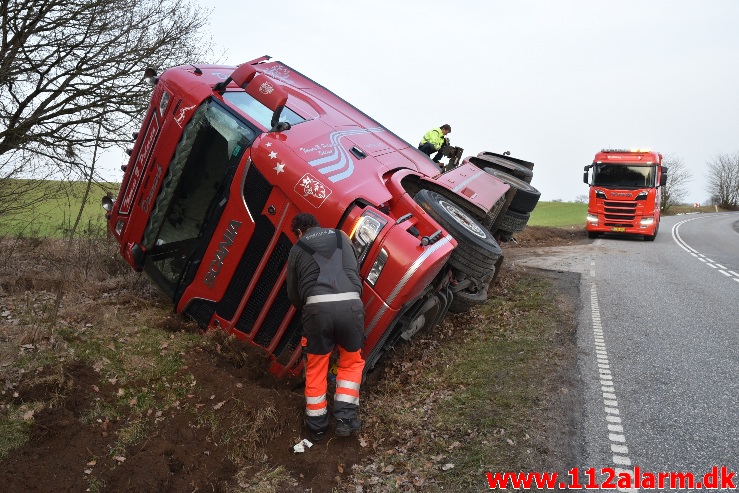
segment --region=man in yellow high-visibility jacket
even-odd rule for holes
[[[432,129],[424,135],[419,144],[418,149],[426,154],[430,157],[433,152],[436,151],[438,152],[432,160],[438,164],[443,154],[443,149],[448,143],[446,136],[447,134],[451,133],[451,127],[447,123],[437,128]]]

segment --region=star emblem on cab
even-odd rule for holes
[[[277,173],[278,174],[285,171],[284,170],[285,164],[283,163],[277,163],[277,165],[273,168]]]

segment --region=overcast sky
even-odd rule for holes
[[[427,130],[448,122],[452,126],[451,143],[465,148],[465,157],[483,151],[510,151],[512,156],[536,163],[532,185],[542,192],[542,200],[572,200],[588,191],[581,174],[600,148],[647,148],[682,158],[693,174],[688,202],[704,202],[708,196],[705,186],[706,163],[718,154],[739,152],[739,0],[629,0],[614,1],[580,0],[404,1],[375,0],[371,2],[283,0],[278,2],[242,0],[199,1],[210,13],[210,31],[216,48],[215,61],[234,65],[266,54],[289,65],[344,98],[414,145]]]

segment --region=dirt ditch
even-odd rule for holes
[[[234,492],[239,491],[435,491],[444,485],[428,471],[440,471],[434,458],[410,457],[413,439],[384,430],[381,416],[372,413],[387,395],[377,392],[379,379],[391,375],[417,386],[417,377],[405,362],[428,360],[428,347],[412,343],[391,354],[369,378],[363,401],[370,404],[363,417],[368,425],[358,437],[338,438],[329,431],[325,441],[298,455],[292,447],[306,436],[302,422],[303,399],[299,382],[274,379],[264,371],[263,353],[218,333],[174,350],[176,340],[193,334],[193,327],[179,320],[148,286],[144,287],[128,277],[113,281],[103,272],[88,271],[82,288],[65,296],[60,318],[61,329],[50,337],[28,341],[28,333],[42,328],[42,320],[53,297],[35,278],[49,282],[39,258],[52,263],[59,258],[48,252],[34,258],[17,257],[16,268],[0,271],[0,338],[4,347],[0,355],[0,433],[19,436],[19,446],[8,446],[0,463],[0,480],[7,491],[177,492],[184,491]],[[132,328],[147,322],[157,338],[155,356],[178,361],[176,370],[166,376],[164,386],[176,396],[169,400],[155,396],[143,403],[164,381],[154,373],[121,383],[113,376],[107,357],[93,357],[83,352],[92,331],[98,336],[110,334],[111,348],[126,353],[142,331]],[[558,469],[571,465],[577,456],[574,416],[555,409],[577,406],[576,392],[565,396],[561,406],[544,408],[535,418],[540,426],[552,428],[533,452],[535,464]],[[503,249],[583,242],[584,234],[539,229]],[[565,277],[550,276],[551,280],[573,304],[577,299],[577,284]],[[563,360],[559,368],[563,385],[574,392],[578,384],[570,377],[574,359]],[[449,332],[472,322],[463,316],[450,317],[444,325]],[[396,463],[406,466],[388,466],[388,458],[409,453]],[[572,340],[558,340],[565,355]],[[419,399],[428,390],[418,387]]]

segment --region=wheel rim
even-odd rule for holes
[[[464,212],[453,204],[442,199],[439,203],[444,210],[458,223],[471,233],[480,238],[486,238],[487,236],[486,232],[471,218]]]

